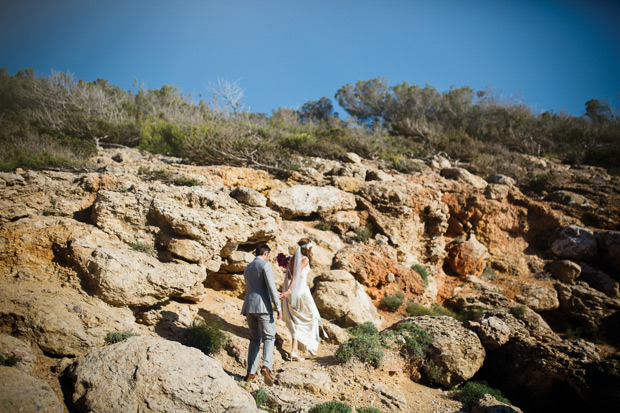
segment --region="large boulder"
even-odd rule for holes
[[[450,270],[458,275],[463,276],[471,275],[480,276],[486,265],[486,261],[489,255],[486,247],[477,240],[473,233],[467,241],[451,243],[447,248],[447,255],[445,263]]]
[[[376,308],[373,303],[364,290],[363,286],[357,281],[352,274],[342,270],[334,270],[320,275],[313,296],[318,309],[322,317],[333,321],[345,327],[357,325],[367,322],[371,322],[380,328],[382,320],[378,313]]]
[[[82,412],[159,411],[222,412],[232,405],[243,405],[256,406],[252,396],[235,383],[234,379],[226,374],[217,360],[207,356],[197,349],[184,346],[178,343],[155,337],[134,337],[117,344],[95,349],[69,367],[66,374],[72,388],[69,393],[75,411]]]
[[[445,177],[445,178],[457,180],[472,186],[477,189],[483,190],[487,187],[488,183],[482,178],[474,175],[465,169],[456,167],[449,168],[445,168],[441,170],[441,176]]]
[[[277,384],[287,388],[309,391],[315,394],[330,393],[331,381],[328,373],[320,370],[314,369],[309,370],[301,366],[296,366],[294,367],[289,367],[277,375]]]
[[[440,370],[435,380],[446,387],[455,387],[470,379],[482,367],[486,353],[481,341],[475,333],[462,326],[460,322],[451,317],[422,316],[409,318],[398,323],[409,322],[426,331],[431,336],[431,349],[430,358]]]
[[[286,189],[275,189],[269,194],[268,201],[269,206],[275,210],[280,212],[285,219],[290,219],[296,217],[306,217],[316,213],[321,214],[328,214],[332,212],[343,210],[353,210],[356,206],[355,196],[351,194],[330,186],[320,187],[305,185],[297,185]]]
[[[538,312],[554,310],[559,307],[558,293],[553,286],[544,285],[532,283],[526,283],[528,284],[523,284],[519,287],[520,293],[514,298],[519,302],[526,305],[533,310]]]
[[[17,286],[7,285],[0,289],[0,331],[9,332],[16,336],[37,344],[44,352],[59,356],[77,356],[83,354],[93,347],[102,345],[108,332],[120,332],[133,330],[135,326],[133,313],[129,309],[114,308],[97,299],[93,298],[69,288],[60,288],[38,283],[22,283]]]
[[[394,248],[384,245],[355,244],[344,248],[337,252],[333,261],[333,268],[346,271],[354,275],[357,281],[368,288],[369,294],[374,298],[379,298],[383,296],[387,289],[396,289],[408,294],[419,295],[424,292],[423,281],[419,274],[412,269],[399,263],[397,252]]]
[[[42,380],[33,377],[15,368],[11,367],[0,366],[0,409],[5,412],[56,412],[61,413],[65,411],[64,405],[59,400],[52,388]]]
[[[267,199],[261,194],[259,192],[249,188],[241,186],[235,188],[230,192],[230,196],[234,198],[238,201],[250,206],[259,207],[265,207],[267,204]]]
[[[0,355],[6,359],[12,356],[17,356],[20,360],[15,367],[26,373],[30,373],[36,362],[36,358],[33,354],[29,345],[25,342],[7,334],[0,334]]]
[[[598,261],[599,257],[596,239],[593,232],[590,230],[573,225],[569,225],[560,229],[551,245],[551,249],[558,257],[568,259],[582,261]]]
[[[586,263],[580,263],[581,271],[580,279],[586,282],[587,284],[611,297],[618,297],[620,294],[620,284],[609,275],[606,273],[591,266]]]
[[[162,263],[153,256],[133,249],[121,242],[108,240],[97,230],[89,236],[71,240],[69,248],[71,258],[79,272],[103,300],[115,306],[148,306],[166,301],[172,297],[188,299],[194,301],[200,301],[205,293],[203,282],[207,276],[205,270],[197,265],[174,263]]]
[[[567,260],[556,260],[549,263],[548,267],[549,271],[553,277],[558,279],[564,283],[572,284],[578,279],[581,274],[581,266],[573,261]]]
[[[620,311],[620,299],[608,296],[590,287],[581,285],[569,285],[558,283],[556,285],[560,302],[560,310],[572,318],[574,321],[591,326],[600,326],[603,319]]]

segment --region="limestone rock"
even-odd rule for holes
[[[162,263],[155,258],[139,251],[132,250],[122,243],[113,241],[109,241],[94,232],[91,236],[72,240],[70,244],[70,255],[80,272],[96,291],[98,296],[108,303],[118,306],[148,306],[165,301],[172,297],[184,298],[194,301],[200,301],[205,293],[203,282],[206,277],[204,269],[197,265],[170,263]]]
[[[517,301],[528,306],[528,307],[537,312],[554,310],[559,307],[559,302],[557,292],[555,288],[532,283],[527,283],[520,286],[520,294],[515,297]]]
[[[606,273],[595,268],[583,262],[579,264],[581,268],[581,273],[580,280],[582,280],[592,287],[602,292],[611,297],[618,297],[620,294],[620,284]]]
[[[234,198],[238,201],[251,206],[258,207],[265,207],[267,204],[267,198],[258,192],[252,189],[241,186],[235,188],[230,192],[230,196]]]
[[[581,206],[590,204],[589,200],[585,197],[576,193],[564,190],[560,190],[549,193],[544,199],[545,201],[558,203],[564,205],[576,205]]]
[[[46,383],[23,372],[18,369],[11,367],[0,366],[0,405],[2,410],[6,412],[56,412],[61,413],[65,411],[64,406],[59,400],[52,388]]]
[[[558,283],[556,286],[560,303],[560,309],[576,321],[592,326],[598,326],[603,319],[619,311],[620,311],[620,299],[607,296],[603,293],[589,287],[580,285],[567,285]]]
[[[461,276],[471,275],[480,276],[486,265],[486,260],[488,257],[488,252],[486,247],[475,239],[473,233],[468,240],[463,242],[457,242],[450,244],[447,248],[447,252],[446,263],[450,270]]]
[[[510,327],[506,323],[496,316],[491,315],[487,317],[483,317],[481,321],[480,321],[476,330],[481,341],[486,349],[490,350],[494,350],[506,344],[512,335]]]
[[[486,353],[480,340],[476,334],[462,326],[460,322],[451,317],[425,316],[407,318],[399,323],[410,322],[423,329],[432,337],[430,359],[442,370],[436,380],[441,384],[447,387],[454,387],[470,379],[482,366]]]
[[[228,257],[222,265],[220,269],[222,272],[233,273],[242,273],[245,269],[256,257],[255,255],[249,252],[241,251],[235,251]]]
[[[363,180],[359,178],[347,176],[332,176],[332,182],[333,186],[343,191],[350,193],[356,193],[360,191],[364,184]]]
[[[472,186],[477,189],[485,189],[488,184],[483,178],[474,175],[465,169],[456,167],[446,168],[441,170],[441,176],[451,179],[458,180]]]
[[[396,249],[385,245],[356,244],[342,249],[334,256],[333,268],[346,271],[354,275],[357,281],[369,288],[369,294],[375,298],[381,297],[387,290],[389,284],[391,289],[397,289],[405,293],[418,295],[423,292],[423,281],[418,273],[412,269],[399,263]],[[386,280],[392,273],[394,280],[391,284]]]
[[[25,342],[9,335],[5,334],[0,334],[0,356],[4,357],[5,359],[14,355],[21,359],[14,367],[26,373],[30,373],[36,362],[36,358],[32,353],[30,346]]]
[[[332,323],[323,323],[323,330],[327,336],[325,339],[327,342],[340,345],[346,343],[350,337],[346,330]]]
[[[185,239],[171,238],[167,247],[169,252],[175,256],[187,261],[194,263],[198,263],[207,260],[208,256],[204,247],[199,243],[190,239]]]
[[[232,405],[240,405],[256,406],[252,396],[235,383],[233,379],[226,374],[217,360],[203,354],[200,350],[184,346],[178,343],[155,337],[132,337],[120,343],[95,349],[75,362],[67,371],[67,376],[73,387],[70,394],[75,410],[81,412],[93,411],[102,412],[137,411],[185,411],[222,412]]]
[[[600,349],[594,344],[582,339],[568,339],[559,343],[550,345],[551,347],[569,356],[588,363],[600,360]]]
[[[376,169],[369,169],[366,174],[366,181],[371,181],[390,182],[395,180],[395,178],[391,175],[383,171]]]
[[[322,214],[327,214],[341,210],[351,210],[355,208],[356,204],[354,195],[330,186],[318,187],[306,185],[298,185],[283,190],[275,189],[269,194],[268,201],[269,206],[282,214],[283,218],[288,219],[295,217],[300,217],[309,216],[315,213]]]
[[[489,394],[485,394],[476,401],[472,406],[471,413],[522,413],[522,410],[516,407],[500,402],[496,398]]]
[[[344,162],[352,164],[361,164],[362,160],[360,156],[355,153],[351,152],[349,152],[344,154],[341,158]]]
[[[382,322],[376,308],[364,290],[361,284],[355,280],[352,274],[341,270],[335,270],[321,275],[313,295],[318,309],[322,317],[331,320],[345,327],[357,325],[367,322],[371,322],[379,327]]]
[[[565,283],[569,284],[573,284],[577,280],[581,274],[581,266],[578,264],[569,260],[558,260],[552,261],[549,265],[549,271],[552,275],[554,277]]]
[[[331,380],[328,374],[323,371],[314,369],[308,370],[303,367],[289,367],[276,376],[277,384],[287,388],[291,388],[310,391],[315,394],[329,393],[331,385]]]
[[[584,261],[592,261],[596,262],[599,258],[596,239],[593,232],[587,229],[579,227],[573,225],[569,225],[561,229],[557,235],[551,246],[551,250],[559,257],[573,260]]]
[[[510,187],[512,187],[516,185],[516,181],[512,178],[508,176],[499,174],[498,174],[487,177],[487,182],[491,184],[501,184],[506,185]]]
[[[510,187],[506,185],[498,184],[489,184],[485,190],[485,195],[487,199],[501,201],[505,199],[510,191]]]
[[[130,310],[110,307],[99,300],[86,297],[71,289],[61,289],[38,283],[22,283],[18,286],[4,286],[0,290],[0,329],[12,331],[15,335],[39,346],[43,351],[60,356],[77,356],[85,353],[89,348],[102,345],[107,334],[116,331],[131,331],[135,327],[133,314]]]

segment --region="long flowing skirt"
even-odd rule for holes
[[[283,303],[283,318],[293,338],[305,347],[311,354],[315,354],[318,349],[319,341],[319,331],[320,315],[308,288],[304,288],[300,294],[295,307],[291,306],[290,298],[286,298]]]

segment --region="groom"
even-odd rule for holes
[[[261,372],[268,387],[273,385],[272,367],[276,328],[273,312],[272,301],[277,312],[277,320],[281,319],[282,314],[278,292],[274,280],[272,265],[268,260],[270,249],[266,244],[260,244],[256,250],[256,257],[247,267],[244,272],[246,288],[246,294],[241,313],[246,316],[250,332],[250,342],[248,351],[247,372],[246,381],[251,381],[255,379],[258,367],[258,357],[261,341],[263,341],[263,365]]]

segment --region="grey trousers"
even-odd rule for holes
[[[258,355],[260,348],[261,340],[263,343],[263,366],[268,367],[272,372],[274,346],[275,342],[276,326],[273,314],[247,314],[246,317],[250,332],[250,342],[248,351],[247,370],[247,374],[256,374],[258,369]]]

